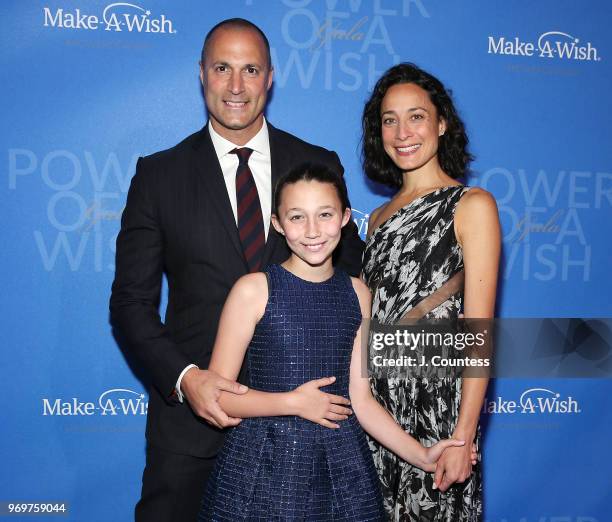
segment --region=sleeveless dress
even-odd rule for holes
[[[199,521],[383,521],[384,517],[380,488],[365,434],[355,416],[351,415],[347,420],[338,422],[340,429],[330,429],[295,416],[247,418],[229,432],[217,460],[215,470],[207,483]],[[348,398],[349,370],[354,339],[362,319],[359,303],[349,276],[338,269],[329,280],[317,284],[301,279],[279,265],[271,265],[267,270],[269,296],[264,315],[257,325],[247,352],[249,387],[268,392],[287,392],[311,380],[334,375],[337,381],[321,390]]]
[[[453,221],[456,205],[469,188],[461,185],[441,188],[418,198],[396,212],[372,233],[366,244],[363,272],[366,282],[373,294],[372,318],[383,324],[395,324],[420,301],[434,292],[463,268],[462,252],[454,233]],[[455,522],[480,520],[482,515],[482,484],[480,455],[471,475],[465,483],[452,485],[444,494],[433,488],[433,475],[410,465],[373,441],[369,440],[383,491],[384,505],[389,520],[422,522],[427,521]],[[461,395],[461,379],[454,377],[418,378],[397,376],[390,378],[371,378],[371,388],[375,397],[405,430],[425,446],[430,446],[439,440],[451,437],[458,418]],[[462,292],[454,295],[427,314],[427,318],[456,318],[462,307]],[[478,430],[476,445],[480,453],[480,434]]]

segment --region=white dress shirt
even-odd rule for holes
[[[247,147],[253,150],[248,162],[251,171],[258,191],[264,225],[265,236],[267,240],[270,223],[272,193],[271,170],[271,162],[269,138],[267,124],[264,118],[262,127],[254,137],[243,146],[236,145],[218,134],[213,128],[209,120],[208,127],[215,151],[220,164],[236,223],[237,223],[236,173],[239,163],[238,155],[230,153],[235,148]]]
[[[264,118],[263,125],[256,135],[243,146],[236,145],[217,133],[209,120],[208,128],[215,151],[222,171],[236,224],[238,220],[237,211],[236,185],[235,181],[239,160],[237,155],[229,152],[236,148],[248,147],[253,150],[248,162],[249,167],[253,175],[259,197],[264,225],[265,238],[267,240],[270,223],[272,194],[271,167],[271,160],[269,138],[267,123]],[[183,377],[188,370],[198,366],[190,364],[182,371],[177,380],[176,389],[178,400],[183,403],[183,395],[180,388]]]

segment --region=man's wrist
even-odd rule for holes
[[[191,365],[186,366],[181,373],[178,378],[176,383],[175,388],[179,402],[183,403],[184,401],[184,396],[182,392],[181,387],[182,381],[185,375],[190,369],[194,368],[199,369],[198,365],[193,364],[189,364]]]

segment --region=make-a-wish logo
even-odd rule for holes
[[[101,16],[84,12],[77,8],[73,10],[67,10],[59,8],[53,11],[48,7],[43,7],[44,19],[44,27],[81,30],[97,30],[101,28],[106,31],[121,32],[176,34],[172,21],[163,14],[153,17],[151,11],[136,4],[120,2],[107,5],[102,12]]]
[[[550,31],[541,34],[536,41],[527,41],[515,36],[510,38],[503,37],[488,36],[488,54],[533,57],[562,60],[577,61],[601,61],[598,50],[590,41],[584,42],[572,35],[559,31]]]
[[[98,398],[97,401],[83,401],[76,397],[65,400],[57,398],[56,399],[42,398],[43,416],[92,416],[96,415],[109,416],[143,416],[147,414],[148,408],[148,402],[144,393],[126,389],[118,388],[104,391]]]
[[[358,229],[358,232],[361,238],[364,239],[367,233],[369,221],[369,214],[358,209],[352,208],[352,218]]]
[[[513,414],[517,413],[524,414],[576,414],[581,413],[581,409],[577,400],[570,396],[562,397],[560,393],[544,388],[531,388],[524,391],[520,396],[518,400],[507,400],[500,396],[493,400],[485,399],[482,410],[483,414]]]

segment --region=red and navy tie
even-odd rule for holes
[[[260,270],[265,242],[264,228],[261,207],[256,185],[251,171],[248,165],[248,161],[253,150],[245,147],[233,149],[230,153],[237,154],[239,161],[236,176],[236,186],[238,229],[244,255],[250,272],[256,272]]]

